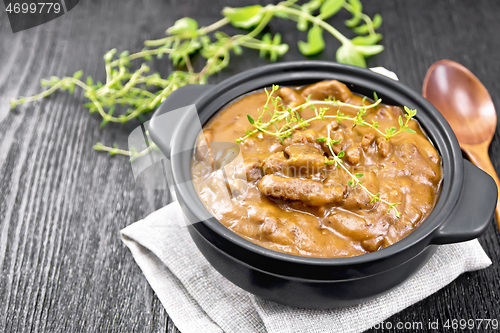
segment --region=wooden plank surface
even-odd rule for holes
[[[19,95],[29,95],[40,91],[39,80],[47,77],[70,75],[79,69],[99,80],[104,80],[102,55],[111,48],[122,50],[140,50],[145,39],[162,37],[166,28],[179,18],[188,15],[206,25],[220,18],[220,11],[229,1],[187,1],[137,0],[103,1],[81,0],[77,7],[62,17],[39,27],[15,34],[11,33],[4,7],[0,5],[0,215],[0,332],[176,332],[175,327],[119,237],[120,229],[167,204],[166,192],[136,189],[127,158],[117,156],[113,157],[91,150],[96,141],[126,147],[128,134],[138,124],[110,125],[99,131],[99,118],[80,107],[84,100],[80,90],[73,96],[60,92],[47,99],[9,111],[8,100]],[[383,66],[396,72],[402,82],[419,92],[427,68],[435,61],[446,58],[461,62],[480,78],[492,95],[495,105],[500,109],[500,64],[499,60],[500,40],[495,34],[500,30],[500,2],[494,0],[432,1],[364,0],[366,12],[372,15],[379,12],[385,20],[382,29],[386,50],[369,61],[369,66]],[[439,292],[387,320],[401,322],[481,318],[500,318],[499,296],[500,292],[500,236],[493,223],[479,240],[494,263],[485,270],[465,274]],[[210,80],[215,83],[241,71],[268,63],[255,52],[245,50],[244,56],[234,57],[229,68]],[[294,41],[305,36],[292,25],[274,21],[271,27],[282,32],[291,49],[283,60],[303,59],[296,49]],[[500,171],[500,140],[497,132],[489,151],[495,168]],[[328,37],[326,51],[315,59],[333,60],[338,42]],[[154,68],[166,75],[171,69],[166,61],[155,61]],[[331,19],[334,26],[341,26],[346,14]],[[233,6],[252,4],[256,1],[230,1]]]

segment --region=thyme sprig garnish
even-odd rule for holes
[[[374,194],[364,186],[360,180],[364,175],[359,173],[355,174],[351,173],[348,169],[344,164],[342,158],[345,154],[344,151],[340,151],[337,155],[333,150],[333,145],[339,142],[338,141],[332,140],[330,135],[331,129],[331,125],[328,125],[327,130],[328,133],[326,138],[318,138],[317,140],[321,142],[325,142],[325,144],[328,148],[333,158],[328,161],[324,163],[328,165],[333,163],[337,167],[341,167],[352,179],[348,181],[347,185],[353,187],[360,186],[371,198],[370,204],[379,201],[389,206],[387,213],[390,213],[393,209],[395,212],[395,216],[400,219],[401,213],[397,210],[396,206],[401,203],[392,203],[380,197],[380,192]]]
[[[382,101],[374,92],[374,102],[370,104],[365,104],[367,97],[363,98],[362,105],[356,105],[343,102],[330,98],[323,101],[311,101],[309,96],[306,100],[306,102],[293,108],[284,106],[282,102],[281,97],[272,95],[279,89],[279,85],[273,85],[270,91],[264,88],[267,98],[259,117],[255,120],[247,113],[247,118],[254,129],[246,131],[245,136],[236,139],[236,143],[240,144],[253,135],[262,132],[276,137],[284,144],[284,138],[291,137],[294,131],[309,126],[312,121],[324,121],[327,119],[334,119],[339,123],[342,121],[352,121],[355,125],[371,127],[387,140],[403,132],[414,133],[416,132],[409,127],[409,122],[416,114],[417,110],[404,106],[405,116],[405,122],[400,114],[398,119],[399,129],[395,127],[386,128],[385,131],[380,131],[378,123],[373,120],[371,123],[366,120],[366,114],[368,110],[376,108]],[[347,185],[352,187],[359,186],[371,196],[371,203],[380,201],[389,206],[388,213],[394,210],[397,218],[401,218],[401,214],[395,207],[401,203],[392,203],[380,197],[380,192],[374,194],[365,187],[359,179],[365,174],[352,174],[343,163],[342,159],[345,155],[345,152],[341,150],[337,155],[333,150],[333,145],[340,143],[340,140],[333,140],[330,135],[331,129],[331,123],[327,127],[327,137],[317,138],[317,142],[323,142],[328,148],[332,157],[325,162],[325,166],[333,164],[337,167],[341,168],[352,178],[348,181]],[[340,107],[347,107],[359,110],[354,117],[347,116],[340,111]],[[305,119],[299,114],[307,108],[314,110],[315,114],[312,118]],[[326,114],[332,105],[338,107],[336,114]],[[270,114],[270,120],[266,122],[262,121],[265,114]],[[271,104],[274,106],[273,112],[268,111]],[[317,104],[324,105],[328,107],[316,107]],[[270,130],[271,126],[275,127],[275,131]],[[285,124],[278,126],[284,120]]]
[[[361,106],[347,103],[332,99],[326,99],[323,101],[311,101],[308,97],[306,102],[293,108],[284,106],[281,102],[281,97],[272,95],[280,88],[276,85],[273,85],[270,92],[266,88],[267,100],[259,117],[256,121],[248,114],[249,123],[256,129],[247,131],[245,136],[238,138],[235,142],[241,143],[251,136],[259,132],[263,132],[277,137],[282,141],[283,138],[290,137],[295,130],[309,126],[311,121],[330,119],[334,119],[338,121],[349,120],[354,121],[356,125],[367,126],[376,129],[381,135],[386,136],[386,134],[377,129],[379,123],[375,122],[369,123],[364,118],[366,110],[377,107],[382,102],[381,98],[373,103]],[[331,106],[355,108],[359,110],[356,117],[348,117],[338,110],[336,115],[327,115],[328,107],[316,108],[317,104]],[[315,116],[306,120],[300,116],[300,112],[309,107],[309,108],[315,111]],[[266,113],[271,114],[271,119],[264,123],[262,120]],[[274,105],[274,113],[268,111],[270,102]],[[285,119],[286,123],[279,128],[276,125]],[[268,131],[271,126],[275,126],[276,132]]]
[[[330,119],[334,119],[338,122],[345,121],[353,121],[355,125],[366,126],[375,130],[387,140],[403,132],[416,133],[408,125],[410,120],[416,115],[416,111],[404,106],[405,114],[405,122],[400,115],[398,121],[400,127],[398,130],[396,127],[386,128],[384,132],[380,130],[378,122],[367,122],[365,118],[367,110],[375,108],[383,101],[374,94],[377,99],[372,104],[365,105],[366,96],[363,100],[363,105],[356,105],[339,101],[332,98],[321,101],[311,101],[307,97],[307,102],[293,108],[284,106],[281,102],[281,98],[272,94],[279,89],[279,85],[273,85],[270,91],[264,89],[267,95],[267,99],[259,118],[255,121],[249,114],[247,117],[250,123],[255,129],[246,131],[245,136],[236,139],[237,144],[241,143],[254,134],[261,132],[278,137],[281,142],[283,138],[290,137],[295,130],[309,126],[311,121]],[[338,110],[336,114],[332,115],[327,115],[328,107],[316,108],[316,104],[358,109],[358,113],[353,117],[347,116]],[[301,118],[299,111],[302,111],[308,107],[315,111],[315,116],[308,119]],[[261,121],[267,112],[272,118],[266,122]],[[270,102],[274,105],[274,113],[268,111]],[[276,125],[286,119],[286,123],[279,128]],[[275,127],[276,131],[269,131],[271,125]]]
[[[386,139],[388,139],[397,135],[403,132],[413,133],[417,133],[415,131],[410,128],[408,124],[411,119],[416,115],[417,110],[413,109],[413,110],[408,108],[407,106],[404,106],[405,116],[406,120],[404,123],[401,114],[398,119],[398,123],[400,127],[401,128],[397,129],[394,127],[389,128],[385,130],[385,135]]]
[[[167,36],[157,40],[146,40],[144,49],[133,54],[127,51],[119,53],[114,48],[104,55],[105,80],[104,84],[89,77],[82,79],[83,71],[78,71],[72,76],[60,78],[55,76],[41,82],[42,86],[48,89],[32,97],[20,97],[10,102],[11,107],[39,100],[48,96],[58,90],[67,90],[72,94],[77,86],[84,90],[83,96],[89,101],[84,105],[92,113],[98,113],[102,119],[101,128],[110,123],[124,123],[137,118],[142,122],[146,121],[145,115],[153,111],[174,91],[180,87],[190,84],[205,84],[210,76],[219,72],[228,66],[232,53],[238,55],[242,54],[242,48],[258,49],[262,57],[267,56],[274,62],[288,51],[289,46],[281,41],[281,34],[261,33],[273,18],[287,19],[297,22],[297,28],[302,31],[308,30],[307,41],[298,41],[299,51],[305,55],[311,55],[322,51],[325,46],[323,30],[342,42],[336,56],[337,61],[366,68],[365,57],[380,53],[384,47],[377,44],[382,36],[374,31],[381,25],[380,15],[375,15],[372,19],[362,12],[363,7],[360,0],[311,0],[301,5],[297,5],[295,0],[290,0],[264,6],[258,5],[236,8],[226,7],[222,12],[223,18],[214,23],[204,27],[199,27],[198,22],[188,17],[180,19],[166,31]],[[354,16],[344,23],[360,36],[349,39],[326,21],[343,8]],[[152,61],[153,57],[161,59],[164,55],[168,56],[175,69],[166,78],[157,73],[149,74],[151,68],[146,63]],[[137,153],[99,144],[95,144],[94,149],[108,152],[112,155],[117,154],[132,156]],[[229,35],[220,30],[228,25],[248,30],[244,33]],[[198,55],[205,59],[203,67],[198,71],[193,64],[193,59]],[[133,63],[141,60],[141,65]]]

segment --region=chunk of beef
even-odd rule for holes
[[[423,158],[415,144],[406,142],[399,146],[397,154],[399,158],[403,161],[406,167],[406,171],[413,176],[418,178],[420,181],[427,180],[434,184],[437,181],[439,177],[433,169],[424,158]]]
[[[289,178],[273,175],[267,175],[262,178],[258,184],[258,189],[264,194],[276,198],[288,200],[295,200],[300,201],[307,205],[314,206],[322,206],[326,204],[336,203],[337,204],[341,203],[344,195],[344,187],[340,186],[325,186],[321,183],[316,181],[297,178]]]
[[[195,158],[199,161],[203,161],[209,157],[210,157],[210,153],[209,146],[213,139],[213,134],[211,130],[204,130],[198,137],[196,145]]]
[[[306,99],[296,91],[291,89],[287,87],[283,87],[278,90],[278,96],[280,96],[282,100],[286,107],[287,106],[293,108],[298,106],[306,102]]]
[[[331,227],[340,233],[356,241],[362,241],[370,239],[375,238],[383,234],[383,231],[377,228],[376,224],[371,223],[367,222],[364,218],[358,215],[345,211],[339,211],[332,215],[327,218],[327,226]]]
[[[264,234],[269,235],[275,232],[278,224],[276,219],[273,217],[265,217],[263,222],[262,223],[260,228]]]
[[[344,84],[336,80],[330,81],[324,81],[311,85],[302,92],[303,97],[311,96],[311,100],[318,100],[322,101],[328,98],[333,97],[337,100],[344,102],[348,100],[351,96],[351,92],[348,87]]]
[[[323,183],[325,185],[331,186],[334,185],[341,185],[345,187],[350,177],[343,169],[339,168],[333,167],[328,173]]]
[[[288,173],[288,163],[283,151],[282,151],[271,155],[263,161],[262,165],[262,169],[265,175],[266,174],[283,174],[287,175]]]
[[[376,139],[376,141],[378,149],[378,153],[383,157],[387,157],[390,153],[391,149],[391,145],[389,141],[387,141],[384,137],[380,137]]]
[[[295,169],[294,174],[298,175],[303,174],[314,174],[321,171],[325,168],[325,164],[326,159],[322,151],[315,147],[307,144],[297,144],[286,147],[284,152],[288,155],[288,166]]]
[[[245,161],[244,166],[247,179],[250,182],[258,180],[261,178],[263,174],[261,166],[261,161],[256,157],[254,157],[247,161]]]
[[[345,154],[346,158],[347,161],[353,165],[357,165],[360,161],[361,157],[361,154],[360,147],[356,145],[351,145],[347,150]]]
[[[378,237],[362,241],[361,244],[364,249],[369,252],[374,252],[380,249],[382,245],[384,240],[383,236],[380,236]]]
[[[284,141],[285,145],[302,144],[309,144],[314,146],[318,148],[320,148],[320,146],[317,140],[315,139],[319,138],[319,137],[318,133],[314,130],[310,129],[305,129],[307,130],[298,130],[294,131],[291,137],[285,139]]]
[[[361,141],[361,147],[365,150],[372,144],[375,138],[374,134],[370,133],[368,133],[364,135]]]
[[[331,124],[328,125],[330,130],[334,131],[338,129],[339,127],[339,122],[336,120],[333,121],[329,123]]]

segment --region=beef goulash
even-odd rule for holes
[[[207,123],[199,137],[192,163],[193,182],[200,198],[209,211],[225,226],[247,240],[273,250],[303,256],[330,258],[356,256],[379,250],[395,243],[408,235],[428,217],[438,198],[442,177],[441,158],[408,109],[389,105],[351,92],[345,84],[334,80],[321,82],[303,87],[285,87],[256,91],[243,96],[226,106]],[[235,143],[234,147],[215,152],[216,143]],[[239,153],[241,158],[232,168],[222,168]]]

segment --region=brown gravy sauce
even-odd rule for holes
[[[254,119],[258,118],[266,101],[266,93],[262,90],[244,95],[225,107],[208,122],[199,138],[199,148],[193,157],[192,168],[193,181],[200,198],[207,208],[223,225],[247,240],[270,249],[295,255],[327,258],[357,256],[387,247],[407,236],[427,218],[435,205],[439,194],[442,177],[441,159],[436,150],[424,133],[416,120],[412,119],[408,125],[417,133],[400,133],[388,141],[372,128],[364,126],[353,126],[353,121],[315,120],[305,129],[297,130],[282,143],[274,136],[264,133],[255,134],[240,144],[240,164],[229,171],[241,177],[230,186],[225,175],[219,168],[231,154],[235,154],[234,149],[216,154],[202,144],[221,142],[233,143],[247,131],[253,129],[248,120],[247,113]],[[306,102],[304,96],[319,101],[331,96],[338,100],[356,105],[363,105],[363,96],[353,93],[343,84],[337,81],[325,81],[297,88],[282,87],[276,92],[282,99],[285,106],[293,107]],[[384,202],[371,203],[371,196],[358,186],[353,188],[346,185],[351,178],[341,169],[324,163],[326,156],[331,155],[327,147],[315,139],[327,137],[327,124],[331,124],[331,138],[341,141],[332,147],[336,154],[344,150],[343,164],[353,173],[360,173],[362,184],[374,194],[380,192],[380,197],[392,203],[400,203],[396,208],[402,213],[398,219]],[[399,129],[398,117],[405,114],[400,107],[382,104],[366,111],[366,121],[378,121],[380,131],[393,126]],[[356,115],[357,109],[340,107],[341,112],[351,117]],[[300,113],[303,119],[314,117],[314,111],[307,108]],[[333,105],[325,114],[336,114],[339,108]],[[268,121],[271,116],[265,115],[262,121]],[[373,103],[368,98],[364,104]],[[274,112],[271,104],[269,111]]]

